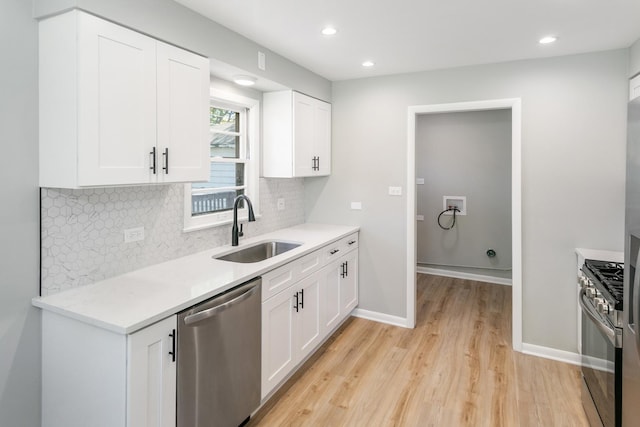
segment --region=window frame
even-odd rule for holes
[[[245,175],[245,193],[251,200],[256,219],[260,217],[259,189],[260,147],[259,141],[260,135],[260,100],[236,94],[219,91],[212,88],[210,92],[210,99],[209,106],[246,109],[246,114],[240,116],[246,117],[246,141],[240,149],[240,154],[244,153]],[[212,213],[192,216],[192,183],[186,183],[184,187],[184,226],[183,231],[187,232],[225,225],[233,222],[233,210]],[[247,207],[238,209],[238,220],[248,220]],[[232,159],[216,158],[215,162],[226,163],[240,163]]]

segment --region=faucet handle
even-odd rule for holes
[[[238,236],[241,237],[243,236],[243,224],[241,223],[239,227],[239,229]]]

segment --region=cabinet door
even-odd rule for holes
[[[159,182],[176,182],[205,181],[209,179],[210,158],[209,149],[209,60],[205,58],[164,43],[157,42],[157,98],[158,130],[157,137],[158,163],[157,174]]]
[[[262,377],[261,398],[266,397],[275,386],[286,377],[296,364],[293,345],[294,335],[294,311],[292,307],[292,290],[288,289],[264,302],[262,306]]]
[[[323,277],[320,271],[301,281],[296,288],[298,295],[298,310],[295,314],[294,319],[296,335],[294,340],[296,357],[296,364],[310,353],[321,341],[323,337],[321,333],[320,302],[320,293],[322,277]]]
[[[78,186],[132,184],[147,183],[152,177],[150,173],[150,152],[156,144],[156,41],[146,36],[87,14],[78,14],[78,21],[78,167]]]
[[[341,319],[341,299],[340,294],[341,280],[340,276],[341,270],[342,260],[333,263],[322,270],[325,280],[321,289],[321,300],[322,304],[321,308],[323,324],[323,334],[327,334],[337,326]]]
[[[294,152],[294,175],[298,177],[313,176],[315,173],[313,169],[314,163],[313,158],[318,155],[314,152],[314,139],[315,99],[293,91],[293,124],[294,128],[293,133],[294,142],[293,146]]]
[[[319,169],[315,171],[315,175],[329,175],[331,172],[331,104],[316,100],[316,105],[314,109],[314,129],[313,133],[314,141],[314,156],[318,156],[318,165]]]
[[[345,317],[358,305],[358,250],[353,250],[343,257],[341,261],[340,288],[341,319]]]
[[[128,336],[128,356],[127,375],[128,379],[127,402],[127,427],[170,427],[175,427],[176,411],[176,366],[175,359],[172,354],[174,349],[174,338],[177,325],[175,315],[168,318]]]

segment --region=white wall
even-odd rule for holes
[[[511,109],[430,114],[419,115],[416,119],[416,178],[424,178],[424,184],[416,186],[417,215],[424,215],[424,220],[416,222],[418,263],[452,266],[511,270],[511,253]],[[443,209],[443,196],[465,196],[467,201],[466,215],[457,215],[455,226],[449,230],[442,230],[436,220]],[[441,224],[447,228],[452,222],[452,216],[442,215]],[[488,257],[485,252],[492,248],[496,253],[496,257]]]
[[[522,98],[523,304],[523,342],[576,352],[575,247],[623,250],[627,78],[628,72],[628,51],[624,49],[590,54],[478,66],[337,82],[333,86],[333,173],[329,178],[306,180],[306,220],[360,225],[360,308],[402,317],[406,316],[405,295],[406,271],[405,198],[387,196],[387,186],[404,185],[406,172],[407,106],[507,98]],[[349,201],[362,201],[363,211],[349,210]]]
[[[3,0],[0,9],[0,39],[2,43],[3,66],[0,70],[0,142],[2,149],[0,160],[0,198],[1,202],[0,215],[0,426],[36,427],[40,425],[40,311],[30,306],[31,298],[38,295],[38,255],[39,239],[38,216],[37,105],[37,27],[31,16],[31,2],[24,0]]]
[[[640,73],[640,40],[638,40],[630,47],[629,52],[629,57],[630,61],[629,68],[629,76],[632,77]]]
[[[34,0],[34,16],[38,18],[76,7],[150,35],[154,37],[218,60],[260,77],[264,77],[272,81],[330,102],[331,88],[329,81],[246,38],[202,16],[171,0]],[[266,71],[259,70],[257,66],[257,56],[259,50],[266,54]],[[233,2],[229,2],[229,7],[233,7]]]

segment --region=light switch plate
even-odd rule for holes
[[[285,209],[285,199],[283,198],[278,198],[277,201],[277,210],[279,210],[280,211]]]
[[[134,242],[144,240],[144,227],[140,226],[142,227],[138,227],[124,230],[124,239],[125,243]]]
[[[425,182],[424,178],[416,178],[416,184],[419,185],[424,185]]]
[[[351,209],[354,210],[361,210],[362,208],[362,203],[360,202],[351,202]]]
[[[417,221],[424,221],[424,215],[417,215],[416,217]]]
[[[266,58],[265,53],[259,51],[258,54],[258,68],[261,70],[265,71],[266,69]]]
[[[388,190],[388,194],[394,196],[401,196],[402,194],[402,187],[396,187],[390,186]]]

